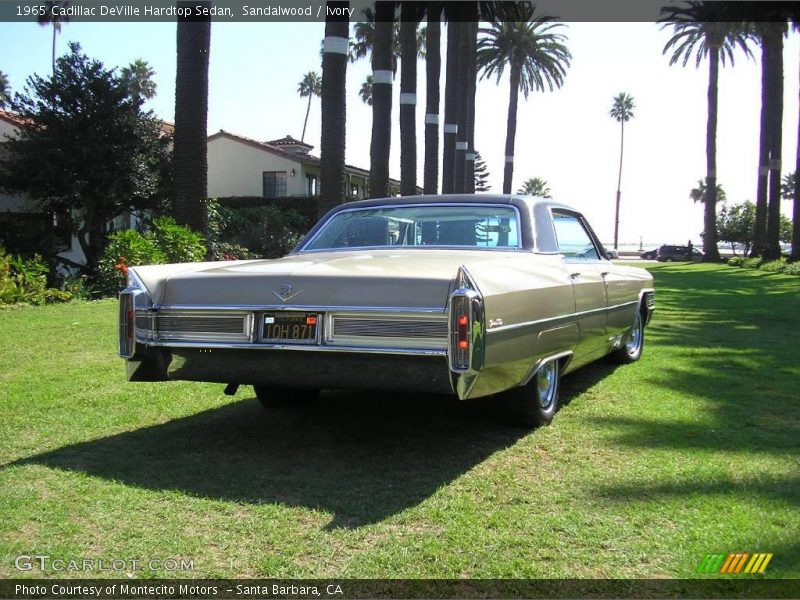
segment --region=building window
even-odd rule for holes
[[[276,172],[263,172],[263,197],[269,198],[282,197],[287,197],[287,173],[284,171],[278,171]]]

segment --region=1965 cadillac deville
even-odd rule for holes
[[[622,363],[639,360],[644,346],[644,328],[655,310],[651,275],[643,269],[613,265],[582,215],[567,206],[523,196],[447,195],[376,199],[343,204],[327,214],[286,258],[265,260],[142,266],[129,269],[128,287],[120,294],[119,352],[126,360],[129,381],[189,380],[226,383],[230,394],[241,384],[253,384],[258,399],[266,405],[316,395],[322,388],[356,388],[454,394],[463,399],[499,394],[512,417],[521,424],[535,426],[549,423],[558,407],[559,376],[606,355]]]

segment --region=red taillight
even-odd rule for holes
[[[459,340],[459,348],[462,350],[467,350],[469,345],[467,340]]]
[[[126,292],[119,294],[119,353],[122,357],[129,358],[133,355],[135,347],[135,310],[133,294]]]
[[[306,317],[306,324],[309,325],[316,325],[317,323],[317,317],[315,316],[310,316]]]

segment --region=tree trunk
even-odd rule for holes
[[[621,120],[620,153],[618,179],[618,185],[616,194],[615,213],[614,238],[614,249],[618,249],[619,218],[621,195],[621,178],[623,161],[624,139],[624,120]]]
[[[307,122],[310,112],[310,108],[311,102],[313,95],[313,90],[309,95],[307,107],[307,110],[304,121],[304,125],[303,130],[301,136],[301,142],[304,141],[305,131],[306,133]]]
[[[770,34],[770,79],[769,88],[770,106],[769,117],[771,121],[770,128],[769,195],[767,217],[767,233],[764,259],[774,260],[780,257],[781,178],[783,97],[783,23],[768,23]]]
[[[795,178],[793,206],[793,224],[791,246],[791,251],[789,259],[792,262],[800,260],[800,114],[798,120],[798,132],[796,158]]]
[[[512,183],[514,166],[513,162],[514,158],[518,97],[521,71],[521,65],[512,64],[510,70],[510,90],[505,151],[505,162],[503,186],[503,194],[510,194],[512,189]]]
[[[320,199],[319,210],[320,216],[344,201],[345,175],[346,103],[346,71],[348,58],[349,20],[345,9],[349,8],[349,1],[326,2],[326,8],[337,9],[326,12],[325,31],[322,66],[321,128],[320,161]]]
[[[208,76],[211,24],[210,17],[179,17],[177,27],[177,58],[175,124],[173,153],[175,198],[174,213],[176,221],[208,236],[207,193],[207,123],[208,101]],[[198,4],[190,2],[178,2],[179,7],[188,8]]]
[[[439,2],[428,2],[428,19],[426,39],[426,100],[425,135],[424,193],[429,194],[436,194],[438,190],[439,165],[438,161],[439,143],[439,122],[440,92],[439,87],[441,63],[440,41],[441,33],[440,18],[442,7]]]
[[[53,33],[52,42],[52,71],[53,77],[55,77],[56,47],[57,36],[58,30],[58,23],[54,21],[52,24]]]
[[[456,121],[458,129],[456,135],[456,144],[454,162],[454,193],[465,193],[465,162],[467,146],[467,127],[466,123],[467,99],[468,41],[467,43],[469,26],[468,22],[458,22],[458,53],[459,59],[457,75],[456,110]]]
[[[717,119],[718,93],[719,47],[712,47],[709,56],[708,114],[707,131],[707,149],[706,197],[704,204],[704,233],[703,238],[704,260],[708,262],[720,262],[720,257],[717,245],[716,214],[717,181],[716,176],[716,141]]]
[[[457,3],[452,3],[451,13],[448,18],[447,35],[446,78],[443,141],[442,182],[441,190],[443,194],[453,193],[455,180],[455,155],[457,124],[457,96],[459,92],[457,78],[459,58],[458,53],[458,24]]]
[[[416,92],[417,70],[417,22],[413,5],[409,2],[402,2],[401,7],[401,21],[400,30],[401,52],[400,114],[401,160],[401,194],[405,196],[416,195],[417,171],[416,138]]]
[[[370,153],[370,197],[385,197],[389,195],[389,165],[391,138],[392,82],[392,42],[394,11],[394,3],[386,0],[376,2],[374,35],[372,55],[373,83],[372,97],[373,101],[373,117]]]
[[[467,148],[465,168],[465,192],[471,194],[475,193],[475,108],[477,77],[477,46],[478,24],[477,5],[472,2],[471,7],[473,13],[470,18],[476,19],[468,23],[468,46],[466,56],[468,62],[467,79],[467,110],[466,115],[467,137]]]
[[[759,157],[755,216],[754,239],[752,250],[752,256],[763,256],[766,244],[767,214],[767,192],[769,168],[770,129],[769,110],[769,49],[762,29],[760,37],[760,43],[762,52],[761,61],[761,102],[760,125]]]

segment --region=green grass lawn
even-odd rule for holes
[[[194,560],[194,577],[431,577],[630,578],[693,577],[705,553],[774,552],[766,577],[800,577],[800,278],[708,265],[659,265],[651,268],[656,280],[658,312],[647,331],[645,355],[637,364],[615,368],[600,362],[563,379],[564,405],[551,427],[530,432],[506,426],[490,401],[455,402],[433,397],[327,392],[311,409],[265,413],[246,386],[234,397],[223,396],[222,385],[182,383],[126,384],[123,363],[116,356],[114,300],[0,311],[0,577],[19,577],[12,560],[19,554],[46,554],[54,558],[182,558]]]

